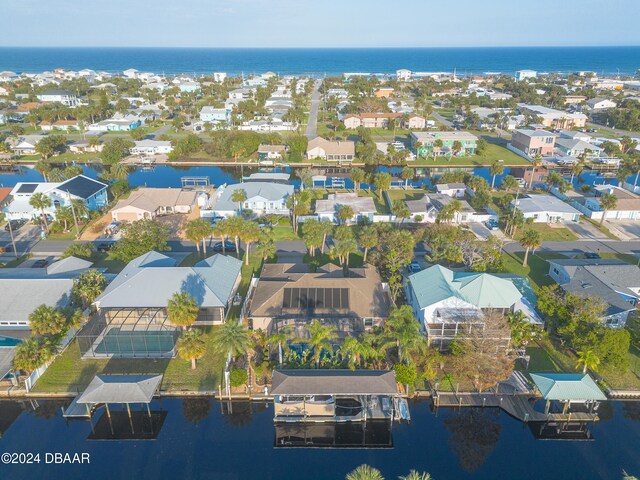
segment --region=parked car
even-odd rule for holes
[[[408,267],[408,269],[411,273],[415,273],[421,271],[421,268],[418,262],[416,261],[412,261]]]
[[[46,267],[49,263],[47,259],[41,259],[34,261],[34,262],[31,267],[32,268],[42,268]]]
[[[5,231],[9,232],[11,230],[15,231],[16,230],[17,230],[25,224],[27,223],[27,221],[23,219],[19,219],[17,220],[10,220],[5,226]]]
[[[600,259],[601,257],[598,253],[594,252],[585,252],[584,255],[586,259]]]
[[[236,252],[236,247],[234,242],[226,241],[224,243],[224,248],[226,252]],[[223,250],[222,242],[218,242],[213,245],[213,250],[216,252],[222,252]]]
[[[499,227],[498,223],[494,220],[489,220],[484,223],[484,225],[490,230],[495,231],[499,229]]]
[[[112,243],[103,242],[96,245],[96,250],[103,253],[107,252],[112,248],[114,244]]]

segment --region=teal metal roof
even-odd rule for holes
[[[598,400],[606,400],[607,398],[602,392],[591,377],[586,374],[531,374],[531,378],[542,395],[545,400],[577,401]]]
[[[461,272],[455,272],[439,265],[435,265],[408,277],[419,306],[424,308],[452,297],[456,297],[480,308],[509,308],[519,300],[523,295],[514,284],[513,279],[509,278],[503,278],[487,273]]]

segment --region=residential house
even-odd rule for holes
[[[4,71],[0,72],[0,83],[9,83],[19,79],[19,75],[17,73],[10,71]]]
[[[69,150],[73,153],[96,153],[101,152],[104,147],[103,143],[94,144],[90,144],[90,142],[83,140],[79,140],[74,142],[69,145]]]
[[[326,95],[328,97],[333,97],[341,99],[347,99],[349,95],[347,90],[343,88],[332,88],[327,90]]]
[[[411,130],[418,129],[425,129],[427,125],[427,122],[425,118],[419,115],[415,114],[410,114],[407,119],[403,121],[403,127]]]
[[[240,100],[245,100],[250,99],[253,95],[253,90],[249,88],[239,88],[229,92],[228,97],[229,99]]]
[[[227,73],[225,72],[214,72],[213,75],[213,79],[215,82],[222,83],[227,77]]]
[[[598,157],[604,150],[600,147],[593,145],[582,140],[564,138],[560,137],[555,140],[555,148],[560,151],[561,154],[578,158],[584,154],[591,157]]]
[[[616,103],[606,98],[597,97],[592,99],[591,99],[586,102],[588,107],[593,110],[601,110],[610,108],[614,108],[618,105]]]
[[[39,101],[47,103],[53,102],[57,102],[71,108],[76,107],[79,103],[78,97],[71,92],[64,90],[48,90],[40,94],[36,95]]]
[[[388,98],[394,95],[394,88],[386,87],[382,87],[377,89],[374,92],[374,96],[378,98]]]
[[[91,262],[74,257],[68,257],[51,264],[44,268],[4,268],[0,269],[0,314],[0,330],[29,330],[29,315],[38,307],[42,305],[58,308],[66,308],[71,305],[73,284],[75,279],[92,266]]]
[[[142,125],[142,119],[136,115],[127,115],[116,114],[112,118],[95,123],[88,126],[88,131],[97,131],[101,132],[114,131],[120,131],[125,132],[130,131]]]
[[[452,183],[448,184],[437,184],[436,189],[437,193],[449,196],[455,198],[464,198],[466,192],[467,186],[463,183]]]
[[[560,138],[575,140],[580,140],[587,143],[591,143],[592,137],[588,134],[583,132],[570,130],[560,130],[559,135],[560,133]]]
[[[586,101],[588,97],[581,95],[567,95],[563,98],[565,98],[564,104],[567,105],[573,105],[580,104]]]
[[[57,207],[70,206],[72,200],[82,200],[90,211],[96,211],[108,205],[107,190],[108,184],[90,178],[83,175],[78,175],[62,182],[21,182],[16,184],[11,191],[12,201],[3,211],[9,219],[32,219],[41,217],[41,211],[28,204],[32,196],[37,193],[42,193],[51,199],[51,206],[45,209],[45,213],[51,218],[55,218]]]
[[[410,276],[405,281],[405,292],[407,300],[413,309],[414,315],[420,323],[429,343],[442,349],[447,348],[451,341],[458,336],[470,332],[474,329],[484,329],[486,313],[493,311],[507,313],[513,311],[522,311],[531,323],[542,324],[534,309],[536,301],[535,296],[527,279],[514,275],[504,275],[485,273],[453,271],[439,265],[434,265]]]
[[[129,150],[132,155],[147,155],[166,154],[170,153],[174,149],[170,141],[146,140],[143,140],[134,142],[134,147]]]
[[[258,148],[258,156],[260,160],[281,160],[286,152],[286,147],[283,145],[273,145],[261,144]]]
[[[330,141],[321,137],[317,137],[314,139],[309,141],[306,154],[308,159],[320,158],[330,162],[336,162],[340,163],[347,162],[353,162],[355,155],[355,143],[351,141]]]
[[[144,219],[153,219],[160,215],[179,214],[189,214],[196,204],[198,193],[192,190],[184,190],[177,188],[155,188],[141,187],[134,191],[125,199],[119,200],[111,210],[112,221],[131,222]]]
[[[343,122],[347,129],[356,129],[360,127],[369,128],[387,128],[389,124],[389,121],[393,120],[398,121],[402,119],[402,113],[362,113],[358,115],[351,114],[344,117]]]
[[[498,220],[497,214],[490,209],[478,211],[473,208],[466,200],[461,199],[457,199],[446,194],[434,193],[436,194],[429,193],[424,195],[421,199],[405,201],[410,213],[409,221],[419,223],[435,223],[438,217],[439,212],[454,201],[460,202],[461,207],[460,211],[456,212],[451,222],[455,224],[484,222],[490,220]]]
[[[522,114],[528,115],[539,118],[542,125],[547,128],[566,129],[572,129],[585,127],[588,119],[586,115],[582,113],[570,113],[539,105],[530,105],[522,104],[517,106]]]
[[[511,143],[509,145],[526,156],[531,157],[538,155],[545,156],[549,156],[553,155],[556,140],[556,136],[552,133],[545,130],[537,129],[516,129],[512,135]]]
[[[640,270],[637,266],[615,259],[554,259],[549,261],[549,276],[560,285],[565,292],[585,297],[596,297],[602,299],[606,304],[606,308],[603,318],[603,323],[612,327],[623,327],[630,313],[636,310],[640,296]]]
[[[11,145],[11,149],[15,155],[33,155],[37,153],[36,148],[37,144],[46,136],[44,135],[35,134],[31,135],[25,135],[18,138],[18,140]]]
[[[511,202],[515,207],[523,213],[525,219],[532,218],[534,223],[553,223],[578,222],[581,215],[580,211],[552,195],[538,194],[529,194]]]
[[[640,196],[625,189],[616,186],[608,185],[598,185],[594,187],[595,197],[586,197],[577,204],[572,204],[590,218],[596,220],[601,220],[604,214],[606,220],[640,220]],[[600,198],[605,194],[613,194],[617,200],[615,208],[609,210],[605,213],[600,202]]]
[[[478,137],[468,132],[462,131],[451,131],[447,132],[439,131],[433,132],[411,132],[410,137],[411,148],[418,157],[441,156],[469,156],[476,154]],[[442,146],[435,145],[438,140],[442,142]]]
[[[220,186],[210,198],[208,203],[201,212],[201,217],[214,217],[218,216],[227,217],[238,215],[243,211],[249,211],[254,215],[258,216],[270,214],[289,215],[287,204],[287,198],[295,192],[292,185],[270,182],[248,182],[244,183]],[[232,199],[233,193],[238,190],[244,190],[247,200],[240,205]]]
[[[230,110],[226,108],[215,108],[211,106],[203,106],[200,112],[200,121],[207,123],[214,123],[229,122],[230,118]]]
[[[367,221],[371,223],[374,221],[374,216],[377,211],[374,200],[371,196],[360,197],[357,192],[349,192],[347,193],[339,193],[329,194],[327,199],[316,200],[315,212],[319,220],[327,219],[335,223],[340,223],[338,216],[338,212],[342,206],[349,206],[353,211],[353,216],[345,222],[350,223],[357,223],[361,221]]]
[[[12,199],[11,194],[12,188],[8,187],[0,187],[0,211],[10,203]]]
[[[323,324],[333,326],[341,339],[364,332],[383,325],[389,314],[390,304],[387,287],[374,267],[370,265],[359,268],[344,269],[330,263],[320,267],[312,273],[308,264],[274,263],[265,263],[261,274],[249,304],[248,316],[254,330],[259,329],[269,334],[289,329],[292,335],[299,338],[308,338],[308,332],[305,328],[315,319]]]

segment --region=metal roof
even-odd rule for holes
[[[16,347],[0,347],[0,380],[2,379],[13,370],[13,361],[16,351]]]
[[[590,376],[586,374],[535,374],[531,373],[531,378],[540,392],[545,400],[574,401],[601,400],[608,399],[602,392]]]
[[[96,375],[84,392],[77,399],[77,403],[84,404],[113,403],[149,403],[158,390],[163,377],[162,375]]]
[[[82,175],[78,175],[58,185],[57,190],[63,191],[75,196],[86,200],[101,191],[107,188],[107,184],[98,181]]]
[[[397,394],[395,371],[382,370],[275,370],[273,373],[271,394],[276,395],[332,395],[336,394],[355,395],[393,395]]]

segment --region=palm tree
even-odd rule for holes
[[[199,307],[195,299],[189,295],[189,293],[183,291],[174,293],[167,305],[167,316],[169,321],[173,324],[180,327],[188,327],[195,323],[199,313]]]
[[[44,339],[37,339],[32,337],[24,340],[17,346],[13,361],[13,366],[15,370],[21,370],[30,373],[42,366],[52,359],[55,353],[55,349],[51,343]]]
[[[127,179],[129,174],[128,167],[124,164],[119,162],[114,164],[110,167],[109,172],[110,176],[115,180],[123,180]]]
[[[348,205],[341,205],[339,208],[337,215],[339,220],[344,224],[345,223],[353,217],[355,213],[352,207]]]
[[[236,248],[236,254],[237,258],[240,258],[240,237],[242,234],[245,222],[243,218],[238,216],[234,216],[229,218],[225,220],[225,228],[226,232],[229,237],[233,237]]]
[[[347,337],[344,341],[342,345],[339,349],[339,352],[342,358],[347,360],[350,369],[355,370],[356,366],[361,364],[362,358],[366,350],[366,345],[361,342],[355,337]]]
[[[406,168],[405,166],[401,172],[401,178],[405,180],[405,189],[409,188],[408,187],[408,182],[409,180],[414,178],[415,174],[414,169],[407,166]]]
[[[530,162],[531,162],[532,169],[531,180],[529,187],[529,189],[533,187],[536,169],[541,165],[542,161],[542,157],[540,154],[536,154],[535,156],[531,158]]]
[[[220,327],[215,329],[212,335],[212,343],[216,351],[220,353],[230,353],[233,358],[239,355],[244,355],[252,347],[253,343],[248,330],[243,324],[230,320],[225,323]]]
[[[520,244],[525,248],[525,253],[523,261],[523,267],[527,267],[528,257],[529,251],[531,250],[535,251],[542,243],[542,237],[539,231],[530,229],[525,232],[523,236],[520,240]]]
[[[261,258],[265,261],[271,257],[275,256],[277,252],[277,248],[275,244],[272,239],[264,235],[262,235],[255,248],[255,253]]]
[[[62,222],[64,226],[64,230],[68,232],[68,224],[74,221],[74,217],[73,212],[71,208],[67,206],[61,206],[56,209],[56,218],[58,222]]]
[[[197,329],[186,331],[178,340],[176,344],[176,348],[179,356],[185,360],[191,361],[191,369],[196,369],[196,360],[202,358],[206,352],[206,343],[202,337],[202,332]]]
[[[600,198],[600,205],[603,210],[603,213],[600,221],[600,225],[602,226],[608,211],[616,208],[617,204],[617,197],[612,193],[604,193]]]
[[[34,168],[40,173],[41,173],[45,182],[49,181],[48,180],[48,175],[49,173],[52,169],[51,164],[43,160],[41,160],[36,163]]]
[[[319,228],[322,235],[322,239],[321,254],[324,254],[325,250],[326,240],[327,236],[333,233],[334,227],[333,223],[329,219],[320,220],[320,224]]]
[[[233,202],[238,203],[239,209],[241,212],[242,210],[242,205],[247,199],[247,194],[245,190],[243,189],[237,189],[233,191],[231,199]]]
[[[286,349],[287,351],[289,347],[287,343],[290,337],[290,328],[286,327],[282,330],[272,334],[268,337],[267,342],[269,346],[277,345],[278,349],[278,359],[279,365],[281,368],[283,361],[283,354]]]
[[[72,199],[71,201],[72,211],[75,212],[76,218],[88,218],[90,214],[90,210],[84,200],[80,199]]]
[[[226,251],[225,244],[226,241],[229,236],[230,228],[228,219],[223,219],[216,222],[213,228],[213,234],[217,237],[221,238],[222,244],[222,251],[223,255],[226,255]]]
[[[210,222],[203,218],[193,220],[188,222],[185,228],[185,234],[189,240],[195,242],[198,253],[200,252],[200,241],[202,244],[203,253],[206,257],[206,241],[213,233],[214,229]]]
[[[53,307],[44,304],[37,307],[29,316],[29,322],[31,330],[35,333],[41,335],[56,335],[60,333],[64,330],[68,323],[67,318],[61,311]]]
[[[426,472],[419,472],[415,470],[411,470],[408,475],[399,477],[399,480],[432,480],[432,478],[430,474]]]
[[[246,247],[245,262],[246,265],[249,265],[249,256],[250,252],[251,244],[259,240],[262,233],[261,229],[257,223],[253,221],[246,221],[243,225],[240,232],[240,236],[245,243]]]
[[[404,305],[391,311],[389,318],[385,323],[385,330],[386,336],[390,342],[396,345],[398,352],[398,359],[401,361],[405,360],[409,362],[409,353],[416,349],[420,349],[423,347],[425,338],[420,332],[420,326],[417,320],[414,318],[411,306],[407,305]]]
[[[490,166],[490,173],[492,176],[492,180],[491,187],[492,191],[494,188],[496,176],[502,174],[504,170],[504,166],[502,162],[495,160]]]
[[[34,193],[29,200],[29,204],[34,208],[40,210],[42,219],[44,223],[46,233],[50,232],[49,231],[49,227],[47,214],[45,213],[45,209],[51,207],[52,203],[51,199],[47,195],[43,193]]]
[[[579,178],[585,167],[585,160],[581,159],[580,161],[574,164],[571,168],[571,177],[570,182],[573,183],[574,177],[576,174]]]
[[[337,258],[342,266],[348,267],[350,254],[355,252],[359,249],[356,241],[353,237],[338,240],[335,245],[331,248],[329,252],[329,256],[333,259]]]
[[[361,465],[351,472],[346,475],[345,480],[384,480],[384,478],[379,470],[376,469],[365,464]]]
[[[365,225],[360,231],[358,239],[360,245],[364,250],[363,263],[366,263],[368,253],[369,249],[374,247],[378,244],[379,238],[377,229],[372,225]]]
[[[599,357],[594,353],[594,350],[587,350],[577,351],[578,359],[576,364],[576,368],[583,367],[583,374],[586,374],[588,370],[596,371],[601,361]]]
[[[378,189],[379,193],[379,198],[382,199],[383,192],[390,188],[392,180],[391,174],[385,172],[381,172],[374,175],[374,179],[373,180],[374,186]]]
[[[333,353],[333,346],[331,341],[336,339],[337,337],[333,327],[329,325],[326,326],[321,324],[318,320],[313,320],[306,328],[310,335],[310,338],[306,340],[309,346],[313,351],[313,358],[317,368],[319,368],[320,358],[323,350]]]
[[[354,187],[357,192],[360,188],[360,184],[364,181],[365,176],[365,172],[361,169],[356,167],[351,170],[351,178],[354,183]]]

